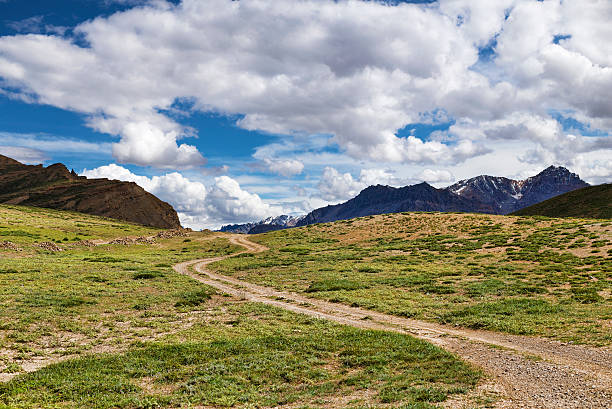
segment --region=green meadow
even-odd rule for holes
[[[0,397],[0,408],[48,408],[275,407],[281,405],[306,408],[329,407],[373,408],[377,407],[432,408],[452,397],[468,397],[482,378],[481,372],[435,346],[405,335],[356,329],[228,297],[173,270],[172,265],[182,261],[231,254],[242,250],[221,235],[210,232],[191,232],[186,237],[158,238],[143,244],[106,244],[118,238],[156,236],[157,230],[82,214],[0,205]],[[298,271],[285,286],[323,298],[359,297],[372,300],[374,287],[362,278],[377,275],[399,264],[385,259],[348,260],[349,254],[371,254],[366,242],[344,243],[339,239],[326,239],[322,226],[256,238],[274,248],[269,255],[244,256],[219,264],[219,269],[278,286],[283,275]],[[395,308],[388,295],[370,308]],[[338,272],[348,266],[357,273],[345,277]],[[307,265],[320,265],[307,276]],[[598,300],[586,306],[604,305],[607,301]],[[474,407],[487,404],[476,398]],[[338,224],[348,231],[348,223]]]
[[[406,213],[372,216],[273,232],[252,237],[252,240],[269,247],[270,251],[258,254],[245,254],[210,265],[218,272],[258,284],[301,293],[308,296],[411,318],[470,328],[548,337],[568,342],[598,345],[612,345],[612,226],[610,221],[591,219],[553,219],[537,217],[496,216],[471,214]]]

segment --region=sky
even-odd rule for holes
[[[441,0],[437,1],[227,0],[0,0],[0,153],[30,164],[61,162],[82,175],[132,181],[174,206],[184,226],[198,229],[257,220],[282,214],[301,215],[315,208],[347,200],[372,183],[401,186],[425,181],[439,188],[482,173],[519,179],[531,176],[551,165],[565,166],[591,184],[612,182],[612,3],[608,0]]]

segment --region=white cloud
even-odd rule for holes
[[[460,160],[483,152],[477,148],[459,153],[433,142],[396,138],[396,130],[419,118],[419,112],[431,111],[439,106],[440,91],[449,87],[462,88],[478,79],[466,69],[477,61],[477,53],[470,40],[453,21],[433,7],[408,4],[390,7],[377,2],[265,1],[247,1],[211,0],[207,2],[185,0],[178,6],[160,2],[84,23],[75,29],[91,46],[85,49],[67,39],[52,36],[26,35],[0,38],[0,74],[8,85],[36,95],[39,102],[89,114],[89,125],[100,131],[121,135],[122,140],[114,149],[116,158],[123,162],[168,167],[198,166],[203,160],[193,147],[174,142],[185,134],[185,129],[157,110],[169,108],[178,98],[192,97],[198,109],[245,114],[239,124],[245,128],[280,133],[333,133],[336,142],[352,156],[379,160],[429,162],[443,160]],[[140,149],[150,141],[150,149]]]
[[[97,143],[80,140],[41,134],[23,133],[0,132],[0,144],[8,146],[20,147],[33,149],[48,153],[56,152],[69,153],[95,153],[99,155],[110,155],[111,149],[111,144],[107,143]]]
[[[318,189],[319,187],[320,194],[325,200],[332,201],[344,200],[354,196],[366,186],[360,181],[354,179],[350,173],[341,174],[334,168],[330,167],[326,167],[319,182]]]
[[[299,174],[303,172],[304,167],[303,163],[297,160],[293,159],[273,159],[265,158],[263,161],[267,168],[272,172],[283,176],[288,177],[294,176]]]
[[[6,26],[18,32],[23,33],[49,33],[56,34],[60,36],[64,35],[68,28],[64,26],[59,26],[43,23],[44,17],[45,16],[40,15],[34,16],[21,20],[17,21],[11,21],[6,23]]]
[[[220,176],[228,173],[230,169],[228,165],[224,165],[220,166],[217,166],[209,167],[202,169],[202,174],[206,176]]]
[[[150,177],[138,175],[121,166],[113,164],[90,170],[84,169],[81,174],[90,178],[105,178],[135,182],[144,189],[170,204],[176,209],[182,224],[187,227],[199,228],[218,228],[221,224],[245,222],[255,220],[259,220],[272,215],[276,216],[282,213],[282,208],[268,205],[258,195],[242,190],[238,182],[227,176],[216,177],[214,183],[207,187],[203,183],[191,180],[176,172]]]
[[[203,165],[204,158],[191,143],[181,143],[182,138],[193,136],[192,131],[165,114],[179,98],[193,102],[194,109],[224,114],[242,113],[239,127],[304,138],[308,135],[331,135],[342,151],[359,161],[354,169],[384,169],[391,161],[396,175],[418,176],[427,169],[446,169],[458,178],[498,169],[516,174],[555,163],[576,167],[602,181],[609,162],[601,158],[612,153],[608,136],[592,138],[563,130],[549,112],[568,112],[576,119],[605,133],[612,131],[612,25],[612,5],[609,1],[443,0],[433,4],[401,4],[392,8],[382,2],[294,0],[277,1],[185,0],[177,6],[161,1],[84,23],[75,29],[80,41],[51,35],[22,35],[0,38],[0,86],[11,95],[86,114],[91,128],[122,137],[112,150],[117,161],[168,168],[183,168]],[[269,171],[287,177],[310,172],[309,165],[347,167],[331,160],[349,161],[345,155],[318,151],[290,152],[286,147],[253,155]],[[428,140],[395,137],[397,130],[410,123],[425,122],[437,112],[456,120],[456,125]],[[327,197],[344,196],[366,182],[328,172],[321,186],[334,185],[336,179],[345,188],[344,193],[326,192]],[[492,61],[479,68],[478,47],[495,44]],[[216,137],[203,128],[201,139]],[[556,45],[553,41],[557,35],[567,36]]]
[[[24,147],[12,146],[4,146],[0,145],[0,154],[9,157],[18,161],[22,163],[29,164],[39,164],[47,160],[48,158],[45,153],[37,149],[28,148]]]
[[[451,172],[444,170],[440,170],[425,169],[420,173],[418,174],[416,178],[429,183],[450,183],[455,180]]]
[[[398,186],[406,184],[408,181],[397,178],[390,171],[382,169],[362,169],[359,178],[355,179],[350,173],[341,173],[332,167],[325,167],[318,185],[319,195],[324,199],[332,202],[349,199],[355,196],[362,190],[371,185],[385,185]]]
[[[215,183],[209,190],[207,204],[208,217],[226,222],[241,222],[255,220],[259,220],[269,216],[276,216],[282,214],[282,209],[265,204],[258,195],[250,193],[241,189],[237,181],[227,176],[215,177]]]
[[[279,143],[273,143],[257,147],[252,157],[260,162],[253,165],[253,167],[258,168],[286,177],[290,177],[298,175],[302,173],[304,169],[304,165],[301,161],[294,158],[284,159],[282,157],[291,156],[295,156],[295,149],[304,148],[304,144],[300,144],[290,140],[286,140]],[[314,141],[309,141],[309,145],[316,145],[317,138],[310,138]]]
[[[523,152],[516,157],[521,161],[531,165],[542,164],[556,164],[568,167],[579,173],[583,169],[587,174],[589,168],[605,166],[600,163],[591,162],[584,154],[591,153],[592,161],[597,157],[596,153],[602,151],[612,155],[612,138],[605,136],[585,136],[578,134],[571,134],[564,131],[560,123],[549,117],[545,117],[532,114],[514,114],[504,119],[474,123],[465,122],[456,124],[451,127],[449,132],[467,138],[485,137],[492,142],[496,140],[513,140],[524,143]],[[576,160],[581,153],[583,159]],[[612,175],[612,167],[609,171]]]
[[[204,165],[206,161],[194,146],[184,144],[176,145],[177,133],[173,131],[165,132],[158,128],[153,126],[146,122],[128,123],[122,131],[123,137],[121,141],[113,146],[113,156],[121,163],[132,163],[138,165],[144,166],[153,164],[158,167],[163,168],[188,168],[200,165]]]

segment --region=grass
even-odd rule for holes
[[[520,215],[539,215],[551,217],[583,217],[607,219],[612,219],[612,184],[601,184],[603,185],[590,186],[566,193],[517,211],[515,214]]]
[[[62,252],[52,252],[36,247],[37,241],[48,241],[65,235],[67,231],[78,230],[78,236],[94,239],[109,240],[119,237],[156,234],[158,230],[75,213],[19,207],[0,206],[0,229],[6,232],[16,230],[6,226],[19,225],[20,234],[4,235],[22,250],[0,249],[0,352],[0,373],[13,362],[21,362],[123,348],[136,340],[154,338],[181,327],[182,314],[199,306],[211,289],[175,272],[171,266],[182,261],[232,253],[241,249],[210,233],[192,233],[191,241],[185,243],[183,238],[157,239],[155,245],[103,245],[91,247],[74,243],[64,244]]]
[[[180,407],[197,404],[218,407],[271,407],[297,403],[313,405],[367,391],[369,403],[408,405],[425,408],[447,399],[449,395],[466,392],[478,382],[480,374],[448,353],[428,343],[398,334],[355,329],[282,311],[272,307],[246,303],[231,306],[224,320],[198,324],[189,330],[160,342],[139,344],[123,354],[106,354],[59,363],[0,386],[0,403],[12,407],[52,407],[61,403],[63,407],[107,408],[116,407]]]
[[[278,289],[305,293],[309,296],[397,315],[448,324],[518,334],[545,336],[565,341],[598,345],[612,345],[610,326],[612,318],[612,227],[608,221],[593,219],[554,219],[542,217],[495,216],[468,214],[406,213],[371,216],[341,222],[321,224],[251,236],[253,240],[270,247],[269,252],[232,258],[210,265],[221,273],[259,284],[272,286]]]
[[[155,244],[130,245],[108,244],[90,247],[73,238],[112,240],[117,237],[155,235],[158,230],[72,213],[0,205],[0,232],[20,249],[0,248],[0,375],[18,375],[0,386],[0,408],[103,408],[210,407],[270,407],[288,404],[298,407],[385,407],[428,408],[451,397],[471,391],[483,374],[443,350],[405,335],[356,329],[226,297],[170,268],[181,261],[233,253],[242,250],[212,232],[190,233],[188,238],[156,239]],[[320,281],[312,285],[313,294],[368,289],[358,283],[345,279]],[[35,246],[42,241],[60,242],[64,251],[54,252]],[[292,250],[278,253],[297,258],[308,257],[297,242]],[[24,368],[37,361],[56,362],[31,373],[24,373]],[[267,263],[258,256],[242,255],[240,259]],[[319,239],[319,245],[332,244]]]

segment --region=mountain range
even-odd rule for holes
[[[224,232],[247,234],[254,234],[283,229],[285,228],[296,227],[304,216],[297,216],[299,217],[284,215],[274,217],[269,217],[258,222],[228,225],[222,226],[219,231]]]
[[[135,183],[104,179],[88,179],[68,170],[63,164],[59,163],[44,167],[40,165],[26,165],[0,154],[0,203],[5,204],[31,206],[74,211],[117,219],[159,228],[180,228],[179,218],[172,206],[147,192]]]
[[[258,233],[285,228],[347,219],[369,215],[410,211],[466,212],[496,214],[508,214],[564,193],[588,186],[579,176],[562,167],[550,166],[535,176],[522,180],[514,180],[502,177],[484,175],[460,181],[446,188],[438,189],[425,182],[415,185],[398,188],[380,185],[370,186],[363,190],[355,197],[341,204],[331,205],[317,209],[304,216],[299,217],[281,216],[275,219],[241,225],[223,226],[222,231],[246,233]],[[283,224],[286,219],[292,224]]]
[[[419,184],[397,188],[383,185],[370,186],[361,191],[357,196],[343,203],[322,207],[300,217],[285,215],[267,218],[258,222],[223,226],[219,231],[252,234],[370,215],[410,211],[467,212],[473,213],[510,214],[557,196],[590,186],[577,175],[562,167],[551,166],[534,176],[521,180],[484,175],[460,181],[448,187],[439,189],[424,182]],[[26,165],[0,154],[0,203],[18,205],[32,206],[74,211],[118,219],[160,228],[180,228],[179,217],[173,207],[147,192],[135,183],[104,179],[88,179],[68,170],[64,165],[59,163],[44,167],[40,165]],[[584,201],[584,194],[563,199],[563,206],[571,208],[571,200]],[[604,198],[609,196],[609,189],[601,193]],[[575,209],[559,212],[577,214]],[[557,208],[552,208],[547,211],[553,215]],[[548,206],[557,206],[556,202]]]

